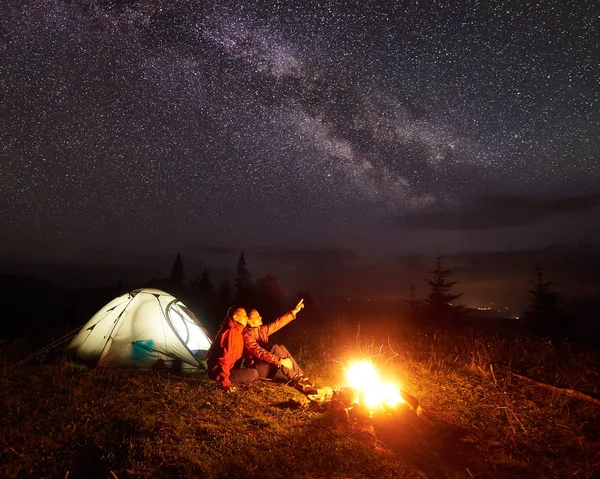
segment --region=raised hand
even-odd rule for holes
[[[304,304],[303,299],[300,299],[300,300],[296,306],[292,311],[295,315],[296,314],[303,308],[304,308]]]

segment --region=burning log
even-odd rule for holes
[[[400,393],[405,403],[419,416],[423,415],[425,413],[424,412],[417,399],[406,391],[400,391]]]
[[[396,384],[382,382],[372,364],[365,362],[356,362],[347,371],[348,386],[333,390],[329,388],[320,389],[316,395],[308,396],[311,400],[321,404],[327,404],[329,414],[343,421],[351,419],[362,422],[367,421],[377,416],[390,416],[410,411],[418,416],[422,416],[423,411],[417,399],[406,391],[401,391]]]
[[[381,381],[374,367],[371,363],[365,361],[353,363],[347,372],[347,377],[351,387],[357,391],[353,402],[369,409],[371,414],[376,410],[393,410],[399,407],[407,406],[418,415],[421,415],[423,411],[419,403],[416,398],[405,391],[401,391],[397,385],[393,383],[385,383]]]

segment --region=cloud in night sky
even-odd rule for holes
[[[460,210],[451,210],[408,215],[398,222],[403,226],[436,230],[481,230],[524,225],[541,221],[551,217],[571,214],[584,213],[592,211],[598,214],[598,207],[600,207],[600,195],[592,195],[584,197],[577,197],[542,199],[537,199],[518,197],[498,196],[482,197],[473,207]]]

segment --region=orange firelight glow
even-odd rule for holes
[[[372,364],[366,361],[354,362],[347,371],[346,376],[350,387],[358,392],[354,402],[359,403],[363,402],[371,411],[377,407],[382,407],[384,406],[393,407],[402,402],[403,398],[400,394],[398,386],[392,383],[384,383],[380,380],[376,370]]]

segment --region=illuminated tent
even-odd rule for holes
[[[169,294],[156,289],[138,289],[114,299],[98,311],[83,327],[69,345],[69,350],[73,351],[81,361],[91,366],[108,367],[128,367],[143,368],[160,367],[180,369],[199,368],[198,358],[205,356],[211,342],[207,333],[194,315],[185,305]]]

